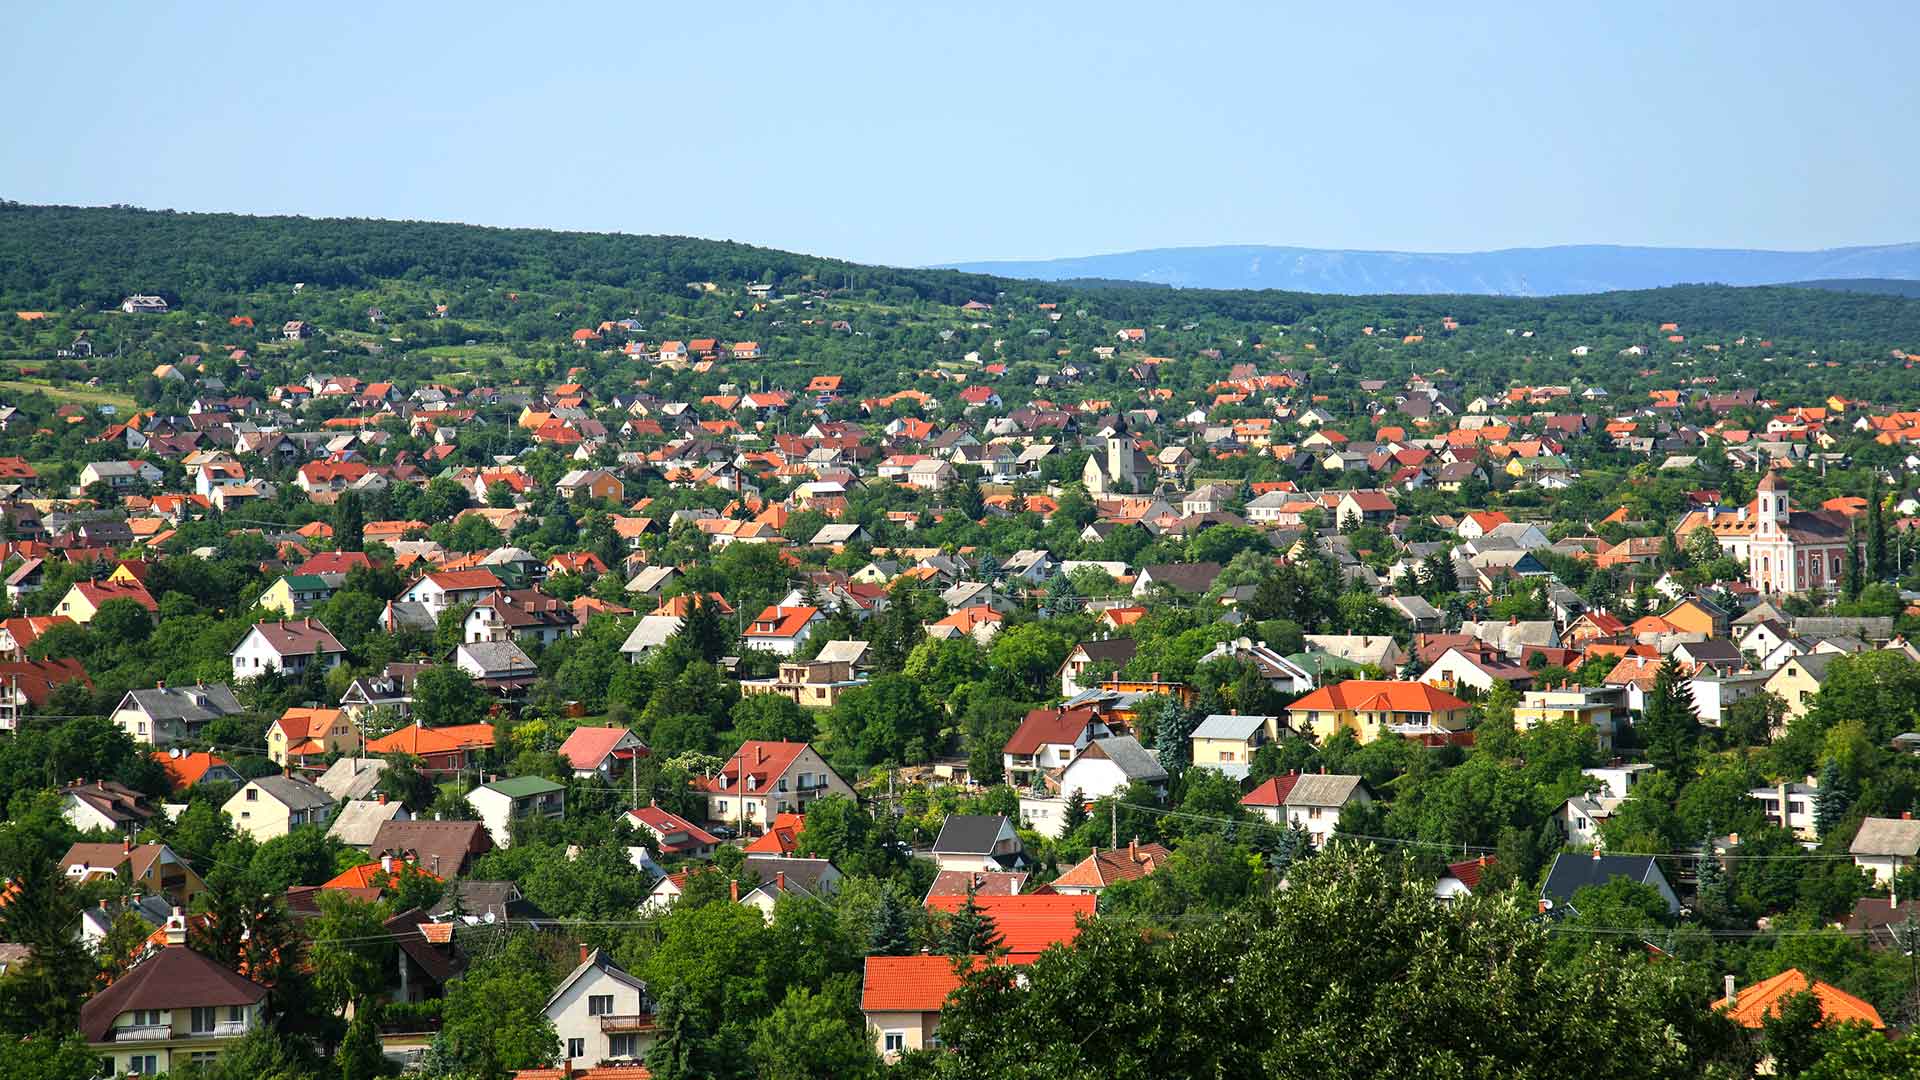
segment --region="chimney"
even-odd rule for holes
[[[178,906],[173,907],[165,925],[165,939],[168,947],[185,947],[187,939],[187,922],[184,909]]]
[[[579,953],[580,963],[585,963],[590,959],[591,951],[590,947],[585,943],[579,943]]]
[[[1724,994],[1730,1009],[1737,1006],[1737,989],[1734,975],[1730,973],[1724,976]]]
[[[738,902],[739,898],[739,882],[736,880],[730,882],[730,897],[734,902]]]
[[[130,855],[133,849],[133,838],[129,835],[123,838],[123,854]]]
[[[1903,820],[1912,820],[1913,815],[1911,811],[1903,811],[1901,816]]]
[[[388,795],[384,792],[378,792],[376,795],[376,800],[378,805],[385,805],[388,800]]]
[[[1135,863],[1139,862],[1138,845],[1138,839],[1136,835],[1130,841],[1128,847],[1129,861]]]
[[[1481,854],[1478,859],[1479,866],[1483,869],[1488,865],[1488,858],[1485,854]]]
[[[776,870],[776,887],[779,892],[785,893],[785,875],[784,870]]]

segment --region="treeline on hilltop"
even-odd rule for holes
[[[866,295],[889,301],[952,304],[1007,296],[1085,304],[1104,319],[1134,319],[1146,325],[1207,318],[1286,327],[1314,317],[1361,317],[1405,328],[1452,317],[1463,323],[1573,322],[1594,325],[1678,321],[1694,332],[1762,332],[1835,341],[1920,342],[1920,307],[1903,296],[1789,287],[1734,288],[1704,285],[1550,298],[1467,296],[1342,296],[1270,291],[1185,290],[1102,281],[1030,282],[943,270],[879,267],[722,241],[682,237],[512,229],[435,222],[254,216],[2,203],[0,207],[0,294],[20,301],[34,296],[55,307],[112,306],[131,291],[145,290],[201,307],[270,285],[300,282],[316,288],[362,289],[393,279],[545,290],[613,288],[651,294],[682,294],[692,282],[765,282],[789,291],[817,288]]]

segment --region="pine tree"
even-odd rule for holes
[[[1194,723],[1178,700],[1170,697],[1164,697],[1153,714],[1155,738],[1154,744],[1162,768],[1172,775],[1186,768],[1190,752],[1189,737]]]
[[[1846,555],[1844,583],[1844,593],[1849,600],[1858,599],[1864,589],[1865,579],[1860,540],[1857,529],[1850,530]]]
[[[1884,581],[1893,574],[1888,539],[1884,502],[1876,473],[1869,491],[1867,553],[1868,570],[1875,581]]]
[[[1654,685],[1647,697],[1646,708],[1640,726],[1649,761],[1663,771],[1678,777],[1690,764],[1699,729],[1697,709],[1677,660],[1670,654],[1657,671]]]
[[[891,887],[882,891],[881,904],[876,916],[869,944],[869,953],[873,955],[896,956],[908,955],[913,951],[909,925],[904,909]]]
[[[942,953],[949,956],[972,956],[990,952],[1001,947],[1002,942],[993,919],[978,903],[976,887],[970,881],[963,905],[949,916],[942,938]]]
[[[1064,815],[1063,836],[1070,835],[1088,820],[1089,816],[1086,807],[1084,792],[1076,787],[1068,797]]]
[[[359,492],[349,491],[341,494],[335,505],[332,525],[333,531],[332,539],[335,550],[343,552],[356,552],[364,549],[364,509]]]
[[[1075,594],[1075,588],[1070,579],[1064,574],[1058,574],[1048,582],[1045,601],[1046,611],[1054,615],[1075,613],[1082,609],[1082,602]]]
[[[1696,910],[1709,925],[1719,922],[1729,912],[1728,885],[1724,869],[1713,849],[1713,838],[1709,829],[1710,834],[1703,843],[1703,850],[1697,872],[1696,895]]]
[[[1837,760],[1829,758],[1820,775],[1819,788],[1815,800],[1815,827],[1819,836],[1823,838],[1843,821],[1851,811],[1855,796],[1852,786],[1840,769]]]
[[[713,662],[723,655],[733,636],[711,598],[695,595],[689,598],[688,612],[675,636],[682,638],[695,656],[704,661]]]

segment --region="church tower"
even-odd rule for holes
[[[1775,471],[1770,471],[1757,486],[1758,504],[1758,520],[1756,531],[1758,535],[1773,536],[1783,533],[1789,524],[1790,514],[1788,488]]]

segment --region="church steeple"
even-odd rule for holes
[[[1757,486],[1759,530],[1769,532],[1785,529],[1790,521],[1790,510],[1788,488],[1776,472],[1770,470]]]

